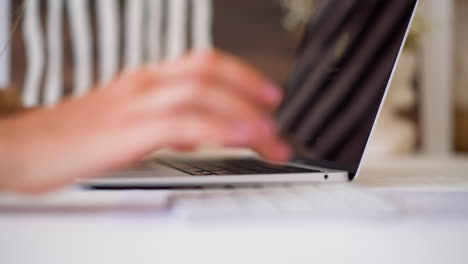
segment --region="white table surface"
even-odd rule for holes
[[[359,263],[468,263],[468,164],[465,160],[455,161],[408,159],[382,163],[376,162],[368,165],[356,184],[368,188],[396,194],[429,195],[435,203],[456,204],[452,211],[440,211],[408,217],[384,219],[374,218],[346,219],[314,218],[278,219],[267,218],[200,221],[188,221],[176,218],[169,218],[157,210],[108,209],[90,210],[8,211],[0,212],[0,263],[175,263]],[[401,169],[406,168],[406,175]]]

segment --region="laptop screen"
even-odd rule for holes
[[[387,88],[418,0],[324,0],[318,2],[318,9],[307,26],[287,88],[286,100],[277,115],[283,132],[293,145],[298,159],[321,166],[349,171],[352,178],[357,171]]]

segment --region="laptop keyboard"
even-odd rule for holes
[[[158,158],[157,162],[189,174],[198,176],[215,175],[237,175],[260,174],[277,174],[300,173],[306,173],[321,172],[316,170],[291,166],[285,165],[286,166],[277,165],[254,159],[243,159],[221,160],[159,160]]]
[[[125,210],[148,211],[166,215],[191,219],[207,218],[212,219],[247,219],[251,217],[267,217],[271,219],[286,217],[307,216],[312,216],[311,221],[320,217],[332,219],[347,219],[351,217],[377,217],[393,215],[395,216],[401,213],[399,206],[393,201],[372,191],[347,183],[326,183],[321,184],[304,184],[282,185],[259,187],[178,190],[164,191],[94,191],[70,190],[39,197],[26,197],[15,195],[0,195],[0,212],[11,210],[51,210],[55,212],[62,210],[109,210]]]
[[[395,205],[373,193],[354,186],[350,184],[308,184],[310,185],[273,186],[262,188],[243,188],[179,191],[174,192],[169,198],[169,211],[176,214],[191,218],[208,217],[225,217],[271,216],[286,216],[309,215],[326,217],[353,216],[371,216],[394,215],[399,211]]]

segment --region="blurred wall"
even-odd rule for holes
[[[215,7],[214,28],[214,39],[217,47],[240,56],[264,72],[271,78],[281,84],[285,82],[295,53],[295,47],[300,36],[301,27],[287,31],[282,23],[286,11],[280,6],[280,0],[245,0],[241,1],[225,0],[214,0]],[[457,86],[448,88],[456,90],[456,145],[458,150],[468,151],[468,39],[468,0],[453,0],[457,3],[456,16],[452,19],[456,22],[457,38],[455,43],[459,44],[456,49],[457,72],[455,73]],[[389,111],[415,126],[416,139],[404,144],[415,144],[415,148],[405,148],[404,152],[412,153],[417,151],[418,138],[422,132],[417,129],[419,121],[417,117],[420,83],[417,73],[423,65],[418,65],[420,53],[418,43],[411,47],[416,51],[409,56],[415,56],[414,61],[410,58],[403,60],[404,63],[400,64],[401,72],[415,71],[414,76],[404,76],[396,77],[397,80],[405,79],[404,86],[411,82],[411,88],[396,94],[397,102],[408,101],[415,101],[402,108],[386,104]],[[22,88],[25,65],[24,46],[20,29],[13,37],[13,76],[15,87]],[[69,54],[70,40],[68,32],[68,25],[65,25],[64,40],[66,48],[64,79],[66,87],[71,87],[73,80],[73,75],[71,70],[72,60]],[[416,23],[414,31],[420,31],[420,24],[429,25],[427,30],[437,30],[429,26],[438,23],[433,21],[431,17],[424,17],[422,22]],[[14,7],[18,7],[21,0],[13,0]],[[397,126],[387,126],[386,130],[395,128]],[[40,3],[45,6],[47,0]],[[392,87],[392,91],[399,88]],[[396,81],[394,86],[399,85]],[[412,68],[407,70],[405,67]]]

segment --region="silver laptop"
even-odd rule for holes
[[[318,0],[318,10],[308,23],[302,42],[298,48],[295,64],[291,71],[285,100],[277,115],[283,134],[294,147],[295,155],[293,161],[287,164],[272,164],[250,155],[233,157],[188,158],[170,157],[161,157],[149,159],[137,169],[116,172],[104,178],[78,181],[84,186],[100,189],[194,188],[198,187],[258,185],[286,183],[325,182],[350,181],[358,177],[361,161],[387,91],[417,5],[418,0]]]

